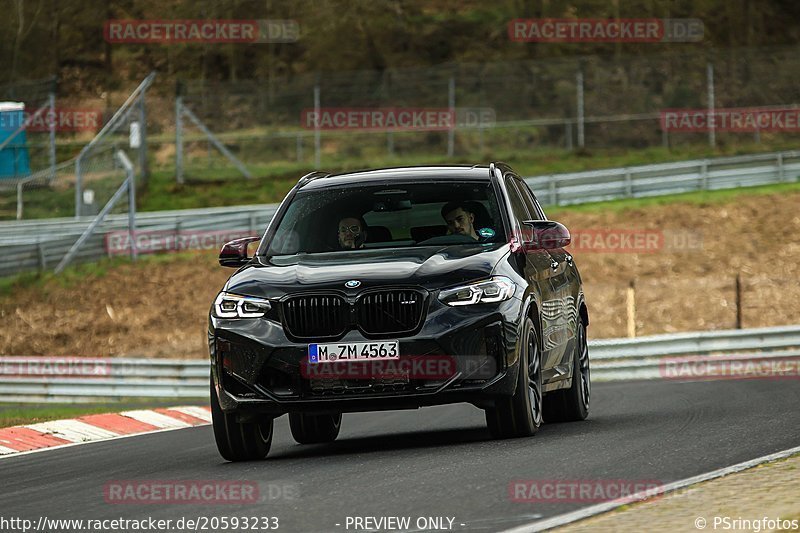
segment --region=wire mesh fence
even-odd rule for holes
[[[448,65],[434,67],[306,74],[260,81],[213,82],[193,79],[182,82],[183,101],[244,163],[255,166],[278,160],[314,164],[320,159],[334,164],[344,158],[404,155],[477,156],[499,150],[522,150],[540,147],[579,148],[628,148],[690,144],[729,144],[739,140],[760,141],[763,134],[799,139],[797,128],[778,132],[760,131],[736,132],[703,130],[667,131],[662,122],[662,111],[672,109],[707,110],[712,101],[715,108],[761,108],[767,106],[796,106],[800,91],[791,74],[800,68],[800,48],[793,46],[764,49],[729,50],[702,54],[664,54],[639,57],[614,56]],[[378,109],[421,109],[454,110],[456,119],[453,128],[399,128],[345,124],[317,127],[308,118],[316,112]],[[183,162],[189,174],[201,174],[209,165],[223,168],[229,164],[215,155],[202,135],[192,137]]]
[[[451,64],[432,67],[295,74],[261,80],[216,81],[187,79],[179,82],[182,104],[208,131],[189,119],[177,120],[174,79],[162,78],[145,100],[145,88],[134,93],[117,114],[100,111],[97,139],[76,144],[74,120],[56,132],[56,160],[63,161],[83,146],[74,178],[72,209],[77,216],[96,212],[97,206],[83,206],[82,166],[96,148],[111,146],[126,147],[136,167],[139,185],[146,187],[150,164],[175,171],[176,181],[219,180],[273,174],[275,167],[349,167],[402,158],[404,162],[483,161],[533,150],[568,149],[670,147],[678,145],[723,145],[772,139],[783,141],[800,140],[798,128],[781,131],[667,131],[661,122],[664,109],[707,109],[712,99],[716,108],[797,107],[800,91],[791,74],[800,68],[800,47],[785,46],[766,49],[745,48],[699,54],[675,53],[641,56],[592,56],[555,59]],[[54,163],[51,132],[26,130],[31,165],[25,178],[47,168],[59,174],[51,179],[62,183],[69,172]],[[53,81],[43,81],[0,89],[0,98],[12,99],[25,95],[27,110],[50,98]],[[390,111],[433,111],[449,118],[447,122],[399,127],[387,125]],[[8,219],[17,214],[17,191],[12,180],[0,178],[0,218]],[[337,113],[352,117],[365,110],[375,112],[368,123],[336,123]],[[25,200],[24,217],[46,212],[50,205],[46,200],[37,208]],[[41,183],[37,178],[23,188],[31,189]],[[319,124],[324,116],[333,117],[333,123]],[[71,142],[71,151],[61,149]]]

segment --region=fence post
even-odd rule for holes
[[[44,248],[41,241],[37,239],[37,250],[40,270],[42,271],[46,270],[47,266],[45,253]]]
[[[704,160],[701,166],[701,190],[708,190],[708,160]]]
[[[387,143],[387,155],[391,157],[392,155],[393,157],[395,153],[394,146],[394,141],[393,132],[389,131],[387,131],[387,135],[386,139]]]
[[[735,284],[735,288],[736,296],[735,294],[736,304],[736,329],[742,329],[742,293],[741,274],[740,272],[736,274]]]
[[[778,177],[778,182],[783,182],[784,180],[785,175],[783,162],[783,153],[779,152],[777,155]]]
[[[558,204],[557,192],[557,188],[555,178],[552,174],[549,178],[549,186],[550,198],[552,205],[557,206]]]
[[[129,233],[131,245],[130,253],[132,261],[136,261],[138,256],[136,237],[136,196],[135,173],[132,167],[128,168],[126,159],[118,152],[117,157],[125,168],[128,182],[128,190],[129,210],[128,217]]]
[[[627,336],[630,338],[636,338],[635,298],[635,284],[634,280],[631,280],[626,292],[627,328]]]
[[[629,198],[633,196],[632,191],[632,177],[631,170],[628,168],[625,173],[625,178],[626,194]]]
[[[149,180],[149,171],[147,159],[147,128],[146,123],[147,117],[145,100],[147,91],[143,90],[140,96],[139,104],[140,118],[141,123],[140,127],[141,141],[140,139],[139,157],[140,169],[142,180],[141,185],[146,188]]]
[[[321,166],[321,157],[320,150],[321,152],[320,126],[319,128],[320,120],[319,121],[320,113],[320,88],[318,82],[314,87],[314,104],[315,116],[318,119],[315,121],[314,132],[315,158],[314,159],[315,169],[319,170]]]
[[[16,216],[16,220],[22,220],[23,208],[22,187],[23,183],[20,181],[17,185],[17,203]]]
[[[449,77],[448,94],[448,107],[451,115],[451,119],[455,121],[455,81],[453,76]],[[454,151],[455,123],[453,123],[448,131],[448,151],[447,153],[448,157],[453,157]]]
[[[712,148],[716,146],[715,127],[714,121],[715,109],[714,73],[713,62],[707,62],[707,88],[708,110],[708,118],[707,122],[709,125],[709,142]]]
[[[176,97],[175,108],[176,136],[176,182],[179,184],[184,184],[183,161],[183,110],[182,97],[179,93]]]
[[[585,144],[584,115],[585,117],[584,100],[584,80],[582,68],[578,70],[576,77],[576,84],[577,92],[576,96],[577,102],[577,144],[580,149],[584,148]]]
[[[76,181],[75,188],[75,218],[76,220],[80,218],[81,211],[82,189],[81,162],[81,158],[83,151],[78,156],[75,161],[75,177]]]
[[[50,176],[50,181],[54,180],[56,176],[55,174],[56,160],[56,122],[55,95],[54,90],[51,90],[48,97],[50,110],[49,131],[49,155],[51,171]]]

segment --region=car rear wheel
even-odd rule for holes
[[[493,408],[487,408],[485,412],[487,425],[492,436],[497,439],[532,436],[537,432],[542,422],[542,377],[541,354],[535,329],[532,322],[528,317],[523,328],[523,341],[520,353],[519,369],[516,389],[514,394],[510,397],[498,400]]]
[[[289,413],[289,422],[292,435],[296,442],[303,444],[325,443],[334,441],[337,437],[341,427],[342,413],[330,414],[319,414]]]
[[[217,393],[212,380],[211,387],[211,398],[212,422],[215,438],[219,452],[224,459],[235,462],[240,461],[257,460],[265,458],[271,447],[273,432],[273,418],[261,415],[253,422],[237,422],[236,414],[223,412],[219,404]]]
[[[585,325],[581,321],[578,326],[578,332],[575,353],[573,359],[573,374],[571,388],[557,391],[549,394],[545,406],[545,417],[547,422],[555,422],[578,421],[586,419],[588,415],[591,385],[590,380],[588,345]]]

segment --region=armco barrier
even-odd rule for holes
[[[596,382],[637,379],[663,379],[663,363],[669,358],[691,355],[734,355],[737,361],[759,360],[792,361],[796,366],[800,357],[800,325],[742,330],[730,330],[649,336],[636,339],[605,339],[590,341],[591,379]],[[34,375],[14,376],[0,374],[0,394],[6,402],[81,402],[132,397],[141,398],[194,398],[208,400],[209,388],[209,360],[178,360],[109,358],[101,360],[102,377],[42,377]],[[5,362],[13,359],[13,364],[28,363],[35,367],[42,357],[0,357],[0,369],[9,367]]]
[[[799,181],[800,177],[800,150],[774,153],[729,157],[532,177],[525,179],[544,205],[562,205],[627,198],[635,198],[704,190],[732,188]],[[15,222],[0,222],[0,276],[38,269],[54,268],[90,223],[90,218],[77,220],[64,218]],[[255,236],[261,234],[274,214],[278,204],[270,204],[137,213],[137,231],[171,230],[176,231],[251,230]],[[87,242],[75,258],[78,262],[95,260],[107,255],[102,235],[123,229],[127,221],[126,215],[112,215],[99,227],[95,236]]]

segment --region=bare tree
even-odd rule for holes
[[[14,83],[16,76],[16,72],[22,43],[35,25],[42,8],[42,0],[39,1],[29,26],[25,30],[25,19],[24,4],[23,0],[15,0],[14,4],[17,17],[17,30],[14,38],[14,42],[12,54],[12,61],[9,79],[10,83]]]

